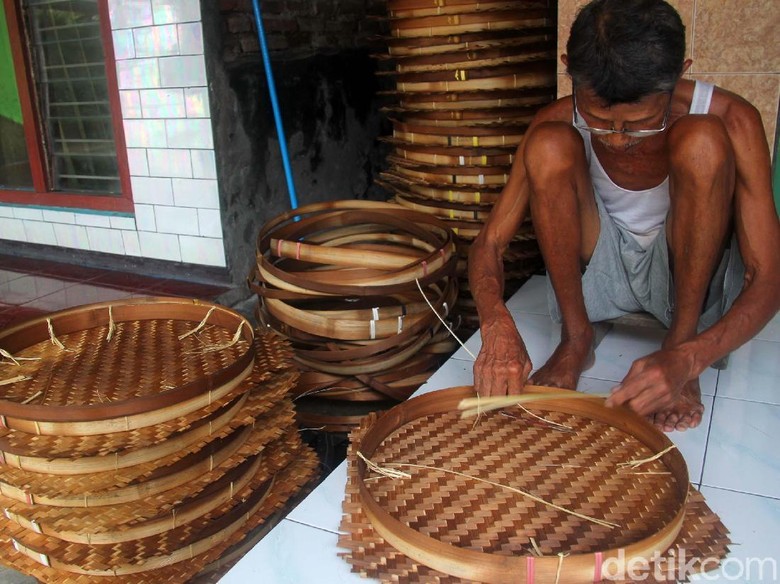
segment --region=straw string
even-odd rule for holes
[[[47,318],[46,320],[51,343],[59,348],[63,350],[67,350],[63,343],[56,337],[51,319],[52,318]]]
[[[108,307],[109,318],[109,322],[108,329],[106,337],[106,343],[110,342],[113,336],[116,329],[116,325],[113,319],[112,306]]]
[[[178,340],[182,340],[192,335],[197,333],[204,328],[209,318],[212,313],[216,308],[216,306],[212,306],[207,313],[200,323],[194,328],[178,337]]]

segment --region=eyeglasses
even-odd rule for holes
[[[599,136],[613,134],[625,134],[626,136],[642,138],[659,134],[666,130],[671,109],[671,96],[661,125],[659,128],[651,129],[629,130],[624,129],[618,130],[612,129],[596,128],[579,122],[576,98],[576,90],[573,89],[572,94],[574,118],[573,125],[577,128]]]

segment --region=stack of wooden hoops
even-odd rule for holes
[[[388,203],[364,201],[337,201],[306,206],[277,217],[261,228],[257,245],[257,265],[252,286],[259,296],[258,320],[291,340],[302,373],[294,392],[300,423],[330,431],[348,431],[368,412],[386,408],[410,396],[455,348],[441,320],[446,320],[458,293],[454,276],[457,259],[453,233],[439,219]]]
[[[556,47],[555,14],[546,0],[387,0],[391,35],[387,40],[388,54],[379,57],[392,60],[396,68],[388,73],[395,77],[397,105],[386,109],[393,125],[392,152],[388,160],[390,167],[379,181],[401,205],[445,219],[459,237],[459,276],[465,275],[469,247],[490,212],[508,178],[515,151],[536,110],[556,98]],[[506,292],[509,296],[542,264],[531,226],[526,224],[515,238],[505,256]],[[478,328],[478,321],[466,278],[462,277],[458,312],[470,329]]]
[[[293,407],[286,394],[297,378],[288,344],[273,333],[256,335],[244,317],[224,307],[186,299],[144,298],[113,303],[86,305],[30,320],[0,332],[2,399],[0,403],[0,554],[1,562],[46,582],[185,582],[207,565],[217,566],[219,556],[265,520],[315,476],[317,457],[302,443],[295,428]]]

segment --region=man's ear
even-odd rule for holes
[[[567,54],[562,54],[560,58],[565,67],[568,67],[568,58]]]
[[[681,76],[685,74],[691,66],[693,61],[691,60],[693,59],[686,59],[684,62],[681,74]]]

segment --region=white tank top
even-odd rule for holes
[[[593,187],[603,202],[605,209],[617,224],[629,232],[644,249],[648,248],[662,227],[669,210],[669,180],[667,176],[662,183],[653,188],[637,191],[625,189],[615,184],[607,174],[599,160],[597,155],[593,155],[590,132],[577,129],[583,137]],[[704,114],[708,113],[714,85],[700,81],[696,81],[689,114]]]

